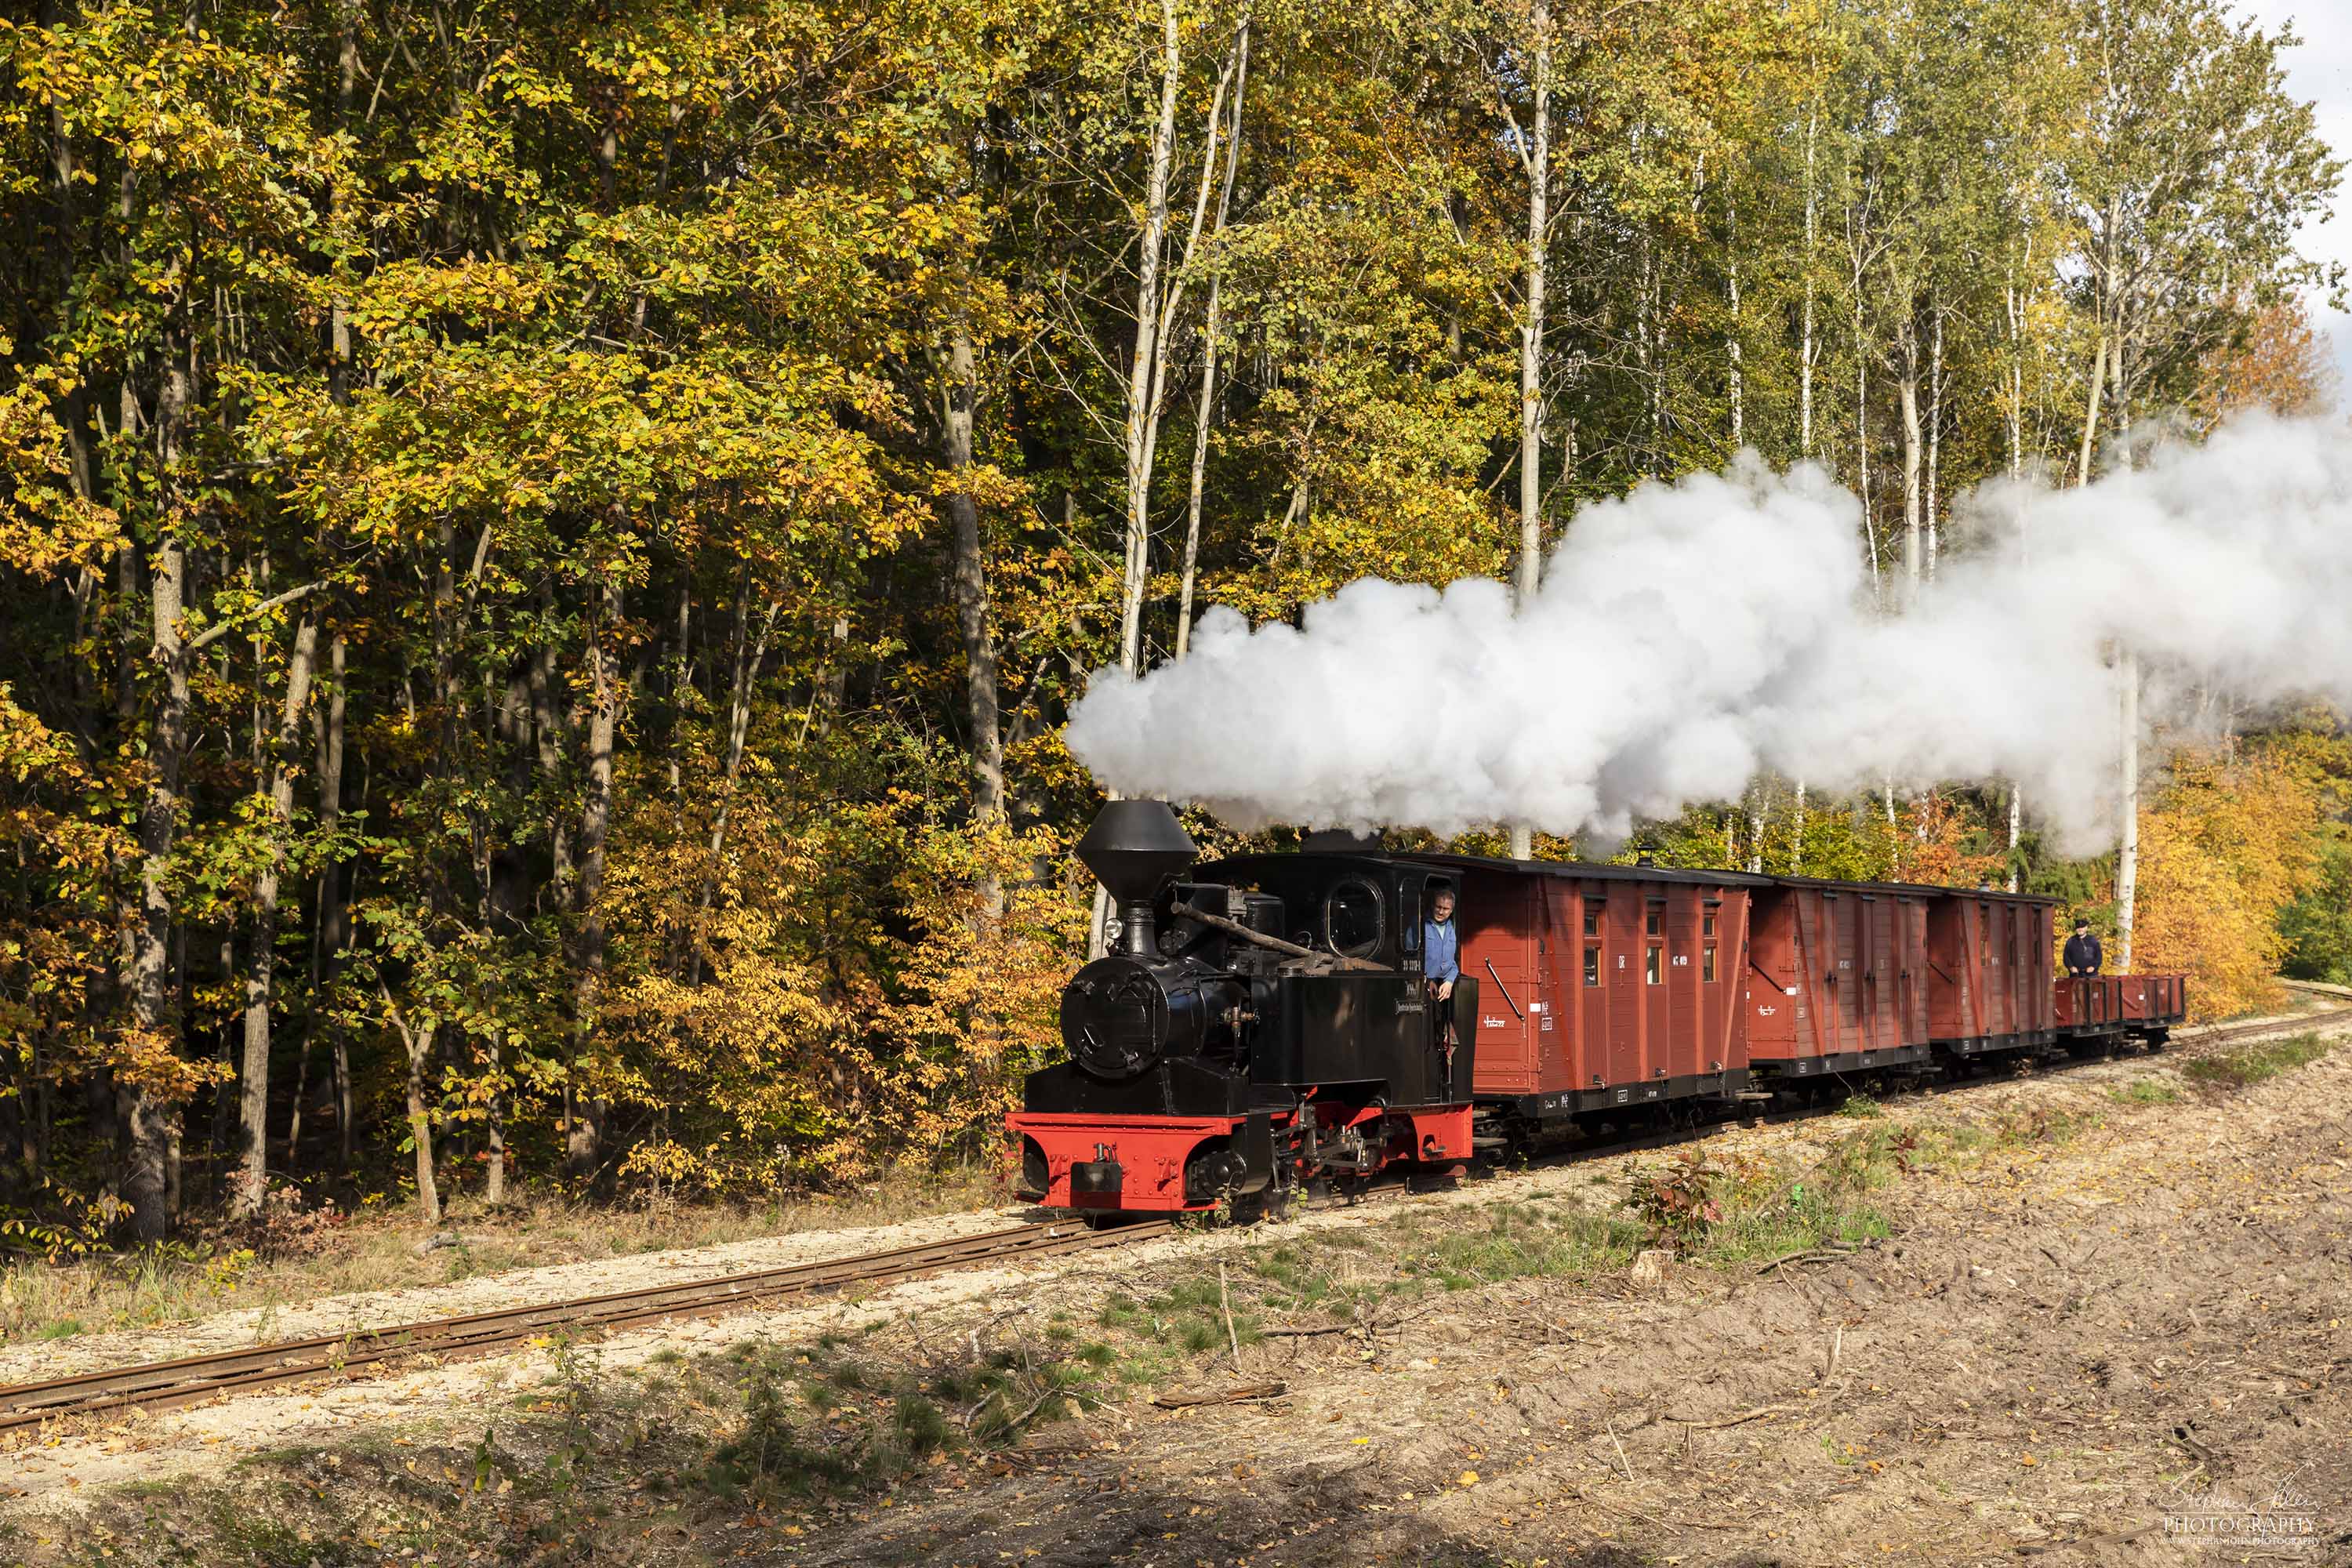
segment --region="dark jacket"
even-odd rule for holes
[[[2104,958],[2102,946],[2095,935],[2079,934],[2070,938],[2065,944],[2063,955],[2063,965],[2068,975],[2096,975],[2102,968]]]

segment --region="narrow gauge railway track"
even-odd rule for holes
[[[2275,1034],[2293,1034],[2342,1025],[2352,1020],[2352,1007],[2341,1007],[2298,1016],[2273,1019],[2247,1025],[2208,1028],[2165,1047],[2165,1054],[2178,1056],[2183,1053],[2176,1047],[2187,1047],[2191,1054],[2211,1045],[2226,1044],[2232,1040]]]
[[[1099,1230],[1075,1222],[1040,1223],[864,1255],[600,1295],[193,1356],[0,1388],[0,1432],[48,1420],[134,1407],[158,1409],[205,1401],[216,1396],[346,1373],[362,1367],[420,1355],[444,1361],[492,1353],[554,1330],[610,1329],[662,1320],[716,1314],[759,1302],[835,1292],[856,1285],[899,1280],[946,1269],[1061,1255],[1137,1242],[1171,1231],[1171,1221],[1148,1221]]]
[[[1037,1223],[882,1252],[297,1341],[79,1374],[0,1389],[0,1432],[56,1419],[130,1408],[163,1409],[230,1394],[343,1374],[354,1369],[421,1355],[445,1361],[493,1353],[554,1330],[605,1330],[663,1320],[713,1315],[763,1301],[832,1293],[855,1285],[889,1282],[949,1269],[1124,1246],[1171,1234],[1176,1222],[1157,1219],[1097,1229],[1079,1222]],[[1780,1122],[1821,1114],[1817,1105],[1571,1144],[1538,1154],[1533,1163],[1546,1165],[1673,1146],[1751,1119]],[[2176,1041],[2165,1054],[2178,1060],[2235,1040],[2352,1024],[2352,1006],[2295,1017],[2202,1030]],[[1956,1092],[2011,1079],[2013,1074],[1996,1072],[1918,1087],[1928,1093]],[[1338,1206],[1350,1198],[1314,1201],[1307,1207]],[[2117,1059],[2110,1055],[2063,1065]],[[1410,1191],[1404,1183],[1382,1195]]]

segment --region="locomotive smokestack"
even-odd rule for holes
[[[1120,951],[1132,955],[1149,955],[1156,952],[1152,900],[1163,879],[1191,864],[1199,851],[1165,801],[1136,798],[1108,803],[1076,847],[1076,853],[1118,903],[1121,926]]]

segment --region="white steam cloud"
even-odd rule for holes
[[[1256,626],[1221,606],[1199,623],[1188,659],[1133,679],[1097,673],[1068,724],[1068,744],[1107,788],[1201,805],[1235,826],[1423,826],[1443,834],[1513,822],[1610,840],[1693,803],[1731,799],[1765,769],[1829,790],[2011,778],[2070,849],[2084,853],[2111,839],[2120,740],[2118,651],[2137,655],[2145,675],[2142,722],[2182,733],[2220,700],[2256,708],[2304,698],[2352,699],[2352,442],[2339,426],[2248,417],[2198,445],[2161,444],[2136,468],[2074,489],[1987,485],[1962,506],[1971,542],[1900,614],[1879,614],[1857,541],[1860,504],[1813,465],[1774,475],[1750,452],[1724,473],[1653,484],[1581,510],[1551,556],[1535,602],[1516,615],[1506,586],[1482,578],[1434,588],[1364,579],[1307,608],[1301,624]]]

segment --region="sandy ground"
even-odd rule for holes
[[[1276,1403],[1165,1413],[1136,1401],[1047,1431],[1002,1475],[979,1468],[803,1536],[752,1528],[729,1544],[620,1560],[1097,1564],[1451,1563],[1772,1564],[2239,1562],[2247,1552],[2186,1544],[2179,1526],[2199,1506],[2208,1531],[2266,1523],[2310,1550],[2265,1561],[2352,1563],[2352,1048],[2238,1093],[2126,1104],[2108,1091],[2149,1074],[2172,1080],[2168,1058],[2129,1058],[1902,1100],[1899,1118],[2095,1110],[2101,1124],[2065,1142],[2021,1146],[1958,1173],[1916,1174],[1883,1194],[1895,1237],[1861,1255],[1771,1271],[1675,1268],[1659,1289],[1528,1279],[1444,1295],[1437,1310],[1376,1339],[1298,1338],[1244,1348],[1241,1376],[1281,1378],[1293,1392]],[[48,1536],[112,1483],[197,1480],[269,1448],[373,1437],[421,1443],[470,1432],[485,1408],[542,1383],[552,1364],[548,1349],[61,1431],[0,1451],[9,1515]],[[829,1305],[751,1311],[608,1337],[589,1352],[600,1374],[625,1378],[654,1358],[862,1328],[920,1337],[1198,1272],[1220,1252],[1381,1219],[1376,1204],[1307,1215],[1277,1229],[1202,1234],[1015,1269],[960,1272]],[[305,1308],[326,1322],[383,1321],[855,1251],[1006,1223],[1005,1213],[551,1270]],[[1570,1162],[1410,1201],[1440,1215],[1538,1194],[1601,1203],[1619,1195],[1647,1153]],[[1804,1156],[1853,1128],[1830,1118],[1714,1132],[1710,1151]],[[135,1349],[140,1360],[256,1331],[234,1313]],[[281,1310],[267,1337],[304,1332]]]

